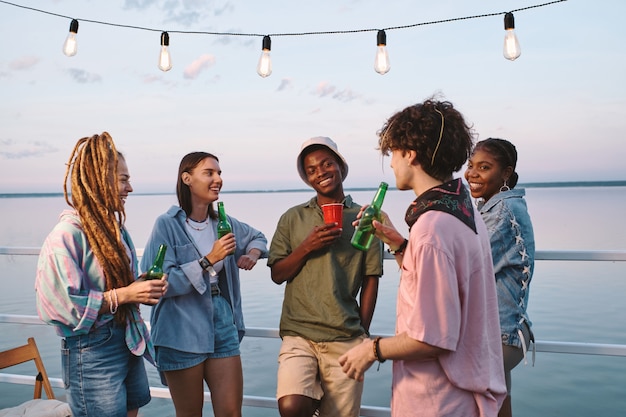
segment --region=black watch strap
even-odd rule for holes
[[[388,252],[393,255],[395,256],[397,254],[403,254],[408,244],[408,240],[406,239],[404,239],[403,243],[395,250],[390,250],[392,249],[388,248]]]
[[[209,259],[205,256],[200,259],[199,260],[200,265],[204,270],[208,270],[209,268],[213,266],[213,264],[208,260]]]

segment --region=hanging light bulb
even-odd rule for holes
[[[515,26],[514,21],[514,17],[511,12],[507,12],[504,17],[505,35],[503,53],[505,58],[512,61],[518,58],[521,54],[521,50],[518,39],[514,31]]]
[[[159,69],[165,72],[170,70],[172,67],[171,56],[168,48],[169,46],[169,34],[166,32],[162,32],[161,37],[161,47],[158,64]]]
[[[71,22],[69,32],[63,46],[63,53],[69,57],[74,56],[77,52],[77,42],[76,37],[78,29],[79,23],[75,18]]]
[[[386,74],[390,69],[390,65],[389,58],[386,46],[386,34],[384,30],[379,30],[377,34],[377,52],[376,54],[374,68],[376,72],[382,75]]]
[[[267,35],[263,37],[262,44],[262,53],[259,60],[257,67],[257,72],[260,76],[264,78],[269,76],[272,72],[272,65],[270,56],[271,46],[271,37]]]

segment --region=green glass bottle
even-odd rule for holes
[[[163,268],[163,264],[167,247],[165,244],[161,244],[159,248],[156,256],[152,265],[147,272],[146,278],[147,280],[156,279],[160,279],[164,276]]]
[[[218,216],[217,231],[218,239],[232,232],[232,227],[226,215],[224,205],[221,201],[217,203],[218,211]],[[230,253],[231,255],[234,251]]]
[[[372,202],[363,212],[360,220],[351,240],[351,244],[356,248],[363,251],[367,251],[370,247],[374,236],[374,229],[372,225],[373,220],[381,220],[380,215],[383,202],[388,186],[386,182],[381,182]]]

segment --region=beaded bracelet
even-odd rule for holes
[[[373,344],[373,352],[376,360],[380,363],[384,363],[387,359],[382,358],[379,348],[379,342],[381,338],[380,336],[379,336],[374,339]]]
[[[119,307],[117,294],[115,288],[114,288],[110,291],[109,292],[109,297],[110,303],[109,308],[110,306],[110,312],[112,315],[116,313]],[[115,308],[113,305],[113,299],[111,295],[111,291],[112,292],[115,300]]]

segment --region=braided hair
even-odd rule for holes
[[[117,151],[109,133],[81,138],[76,144],[69,159],[64,180],[64,194],[66,202],[77,211],[89,245],[104,272],[106,290],[128,286],[134,281],[129,259],[122,238],[121,229],[125,220],[124,206],[120,198],[117,183],[117,173],[118,159],[124,157]],[[119,322],[124,323],[133,304],[120,305],[115,319]],[[71,194],[68,190],[68,178],[70,180]]]
[[[492,155],[495,160],[499,163],[502,169],[509,167],[512,167],[512,171],[511,175],[506,182],[509,188],[513,189],[518,182],[519,176],[515,170],[517,161],[517,151],[515,146],[510,142],[506,140],[497,138],[489,138],[477,143],[474,150],[479,150],[479,149]]]

